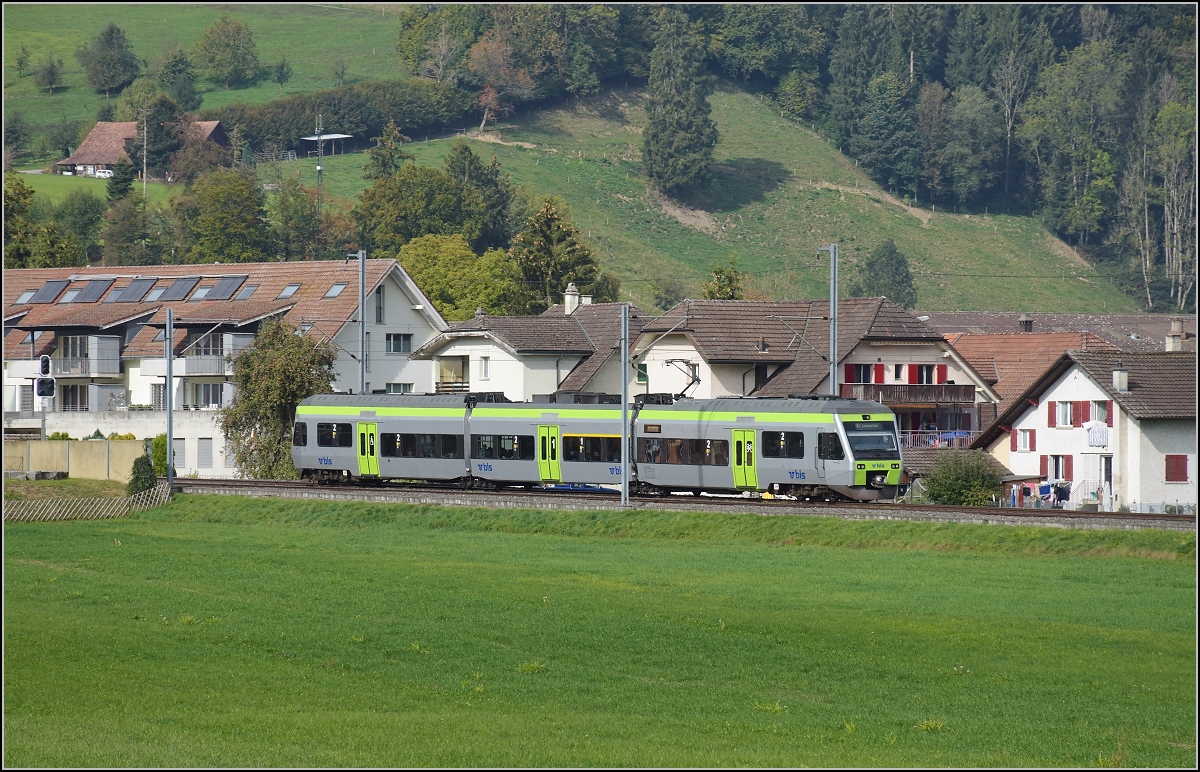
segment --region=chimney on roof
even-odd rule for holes
[[[589,295],[581,295],[580,298],[581,305],[591,305],[593,302],[593,296]]]
[[[1032,332],[1034,319],[1026,313],[1022,313],[1017,321],[1022,332]]]
[[[1170,329],[1165,339],[1165,350],[1168,352],[1182,351],[1183,327],[1183,321],[1180,319],[1170,319]]]
[[[569,316],[576,311],[580,304],[581,296],[574,282],[570,282],[567,287],[564,293],[564,313]]]
[[[1128,384],[1128,371],[1124,366],[1122,362],[1118,361],[1116,366],[1112,372],[1112,381],[1114,390],[1120,393],[1126,393],[1129,391]]]

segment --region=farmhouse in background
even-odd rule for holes
[[[112,176],[98,173],[111,171],[122,159],[137,167],[139,178],[141,173],[141,164],[133,159],[139,157],[139,122],[98,122],[72,155],[55,163],[56,173],[77,176]],[[200,139],[214,142],[223,147],[229,147],[229,140],[220,121],[197,121],[189,124],[189,131],[196,133]]]

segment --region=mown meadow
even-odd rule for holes
[[[5,765],[11,766],[1195,766],[1195,533],[1094,531],[847,521],[827,518],[632,512],[499,511],[182,496],[161,509],[117,521],[5,525]]]

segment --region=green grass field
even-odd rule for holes
[[[119,521],[5,525],[5,765],[23,766],[1195,766],[1195,534],[851,522],[832,519],[638,513],[484,511],[186,496],[159,510]]]
[[[83,190],[91,193],[103,201],[107,201],[106,180],[90,177],[65,176],[56,174],[20,174],[19,179],[34,191],[35,195],[45,196],[52,204],[59,204],[66,195],[74,190]],[[171,196],[178,194],[182,189],[159,183],[146,183],[147,200],[152,203],[166,204]],[[140,196],[142,192],[142,183],[138,179],[133,186],[133,191]]]

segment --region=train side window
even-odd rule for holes
[[[800,459],[804,458],[804,434],[801,432],[786,432],[784,435],[784,455],[788,458],[793,458]],[[763,455],[766,455],[764,446]]]
[[[648,438],[642,437],[638,439],[638,448],[637,455],[638,463],[662,463],[663,457],[662,444],[660,438]]]
[[[400,439],[401,435],[396,433],[380,433],[379,438],[380,455],[383,457],[396,457],[400,455]]]
[[[422,434],[418,435],[419,439],[420,452],[419,454],[421,458],[437,458],[437,450],[436,445],[437,435],[431,434]]]
[[[296,422],[294,426],[293,437],[293,445],[295,446],[302,447],[307,446],[307,424],[303,422]]]
[[[444,459],[462,459],[464,447],[463,436],[446,434],[440,436],[440,456]]]
[[[762,448],[761,453],[764,458],[777,458],[783,456],[784,441],[783,432],[779,432],[763,431],[761,435]]]
[[[353,447],[353,431],[350,423],[317,423],[317,445],[323,447]]]
[[[517,437],[513,435],[499,435],[498,440],[497,459],[516,460],[518,451],[517,446]]]
[[[837,434],[831,433],[818,433],[818,458],[829,460],[843,460],[845,456],[844,450]]]
[[[522,435],[517,437],[518,443],[518,458],[521,460],[535,460],[535,438],[531,435]]]
[[[472,435],[472,458],[488,459],[495,458],[495,435]]]
[[[584,449],[584,438],[579,436],[564,436],[562,445],[564,462],[578,462],[586,460]]]
[[[415,434],[400,434],[400,457],[415,458],[417,455],[417,439]]]

